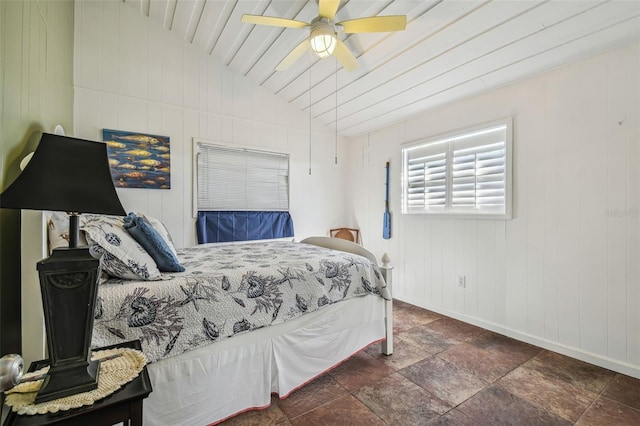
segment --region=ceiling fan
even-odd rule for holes
[[[406,16],[399,15],[366,17],[334,23],[334,18],[341,0],[319,0],[319,15],[309,23],[301,21],[275,17],[244,14],[241,21],[245,23],[293,28],[309,28],[310,32],[309,37],[299,44],[281,61],[276,70],[283,71],[290,67],[309,47],[319,58],[325,58],[334,55],[344,68],[351,72],[359,66],[355,57],[348,48],[338,37],[338,33],[356,33],[400,31],[406,29]]]

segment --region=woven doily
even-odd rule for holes
[[[88,392],[84,392],[37,404],[34,403],[38,391],[44,380],[24,382],[5,392],[6,396],[5,403],[10,406],[15,413],[32,415],[37,414],[54,413],[92,404],[97,401],[113,393],[137,377],[147,363],[147,359],[143,353],[137,350],[126,348],[111,349],[96,351],[92,353],[92,360],[102,359],[100,367],[98,382],[98,388]],[[49,368],[48,366],[39,370],[24,374],[22,380],[35,377],[47,372]]]

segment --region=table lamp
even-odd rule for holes
[[[40,281],[50,368],[36,398],[36,404],[98,388],[99,362],[90,360],[90,348],[100,268],[100,259],[92,257],[87,247],[78,247],[79,214],[86,213],[125,215],[112,181],[108,161],[106,144],[53,134],[43,133],[38,146],[27,166],[11,185],[0,196],[0,208],[58,211],[68,212],[70,217],[69,238],[69,248],[55,248],[50,257],[37,263]]]

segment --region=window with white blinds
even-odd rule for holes
[[[511,169],[512,123],[510,118],[404,147],[402,151],[403,161],[403,198],[402,213],[407,214],[431,214],[484,216],[494,218],[509,218],[511,213]]]
[[[196,153],[196,182],[197,194],[196,211],[227,210],[256,211],[289,211],[289,154],[269,152],[216,145],[197,141],[195,145]]]

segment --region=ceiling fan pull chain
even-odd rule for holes
[[[312,141],[312,119],[311,104],[312,100],[311,91],[312,90],[311,83],[311,67],[309,67],[308,78],[309,89],[308,93],[309,97],[309,175],[311,175],[312,153],[312,149],[311,145]],[[309,61],[312,62],[312,59]]]
[[[335,114],[335,164],[338,165],[338,62],[336,57],[335,62],[335,97],[336,101]]]

